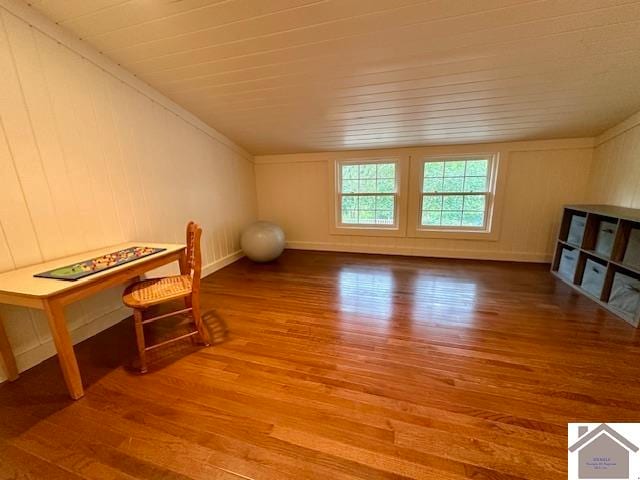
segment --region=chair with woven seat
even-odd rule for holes
[[[209,345],[209,337],[202,320],[200,306],[200,288],[201,260],[200,241],[202,230],[196,223],[190,221],[187,227],[187,241],[186,254],[180,265],[181,275],[171,276],[135,282],[126,289],[123,295],[123,303],[134,310],[134,317],[137,345],[140,361],[140,373],[147,373],[147,363],[146,352],[165,345],[198,335],[205,345]],[[149,346],[145,344],[144,326],[161,319],[188,313],[194,318],[193,330],[185,334]],[[151,307],[180,299],[184,301],[184,308],[144,319],[144,311]]]

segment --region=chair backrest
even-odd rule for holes
[[[186,264],[183,273],[191,273],[194,287],[200,285],[201,267],[201,252],[200,243],[202,231],[201,227],[191,220],[186,227],[186,243],[187,247],[186,254]]]

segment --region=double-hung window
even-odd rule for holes
[[[394,157],[338,159],[330,163],[330,175],[334,186],[331,215],[330,233],[338,235],[386,236],[424,238],[445,238],[491,240],[497,239],[499,228],[499,214],[494,221],[494,210],[500,209],[501,192],[496,199],[499,153],[477,154],[461,154],[432,157],[423,155],[415,154]]]
[[[427,158],[423,160],[421,171],[421,197],[419,217],[419,230],[429,230],[484,231],[489,230],[493,198],[495,159],[494,155],[474,155],[475,156]]]
[[[337,178],[337,223],[339,227],[371,228],[380,229],[393,229],[398,227],[399,203],[399,167],[397,159],[370,159],[366,160],[347,160],[337,162],[336,174]]]

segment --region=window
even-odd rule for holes
[[[380,159],[382,160],[348,161],[337,162],[338,190],[338,226],[356,227],[395,228],[398,224],[398,161],[391,159]]]
[[[492,199],[494,157],[485,155],[453,158],[429,158],[424,160],[422,164],[420,219],[419,228],[423,230],[437,229],[456,230],[487,230],[490,219]]]
[[[328,163],[331,184],[330,207],[330,234],[338,235],[472,239],[489,241],[498,240],[502,189],[505,168],[499,168],[500,153],[457,153],[453,155],[427,156],[430,149],[416,150],[392,157],[365,157],[333,160]]]

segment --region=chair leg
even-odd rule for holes
[[[192,308],[192,303],[191,296],[186,296],[188,297],[184,297],[184,302],[185,308]],[[190,339],[192,345],[197,345],[198,341],[196,337],[194,336],[193,335]],[[195,314],[194,317],[195,319]]]
[[[134,308],[134,316],[136,336],[137,345],[140,363],[140,373],[147,373],[147,366],[144,335],[142,311]]]
[[[199,297],[195,296],[190,297],[192,309],[192,313],[196,327],[199,333],[202,340],[206,346],[210,345],[210,340],[208,332],[202,320],[200,306]]]

